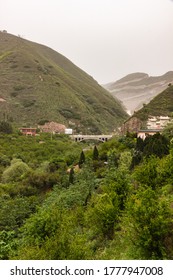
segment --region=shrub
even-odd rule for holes
[[[12,88],[16,91],[20,91],[25,89],[25,87],[21,85],[17,85]]]
[[[11,182],[15,182],[21,179],[24,174],[30,170],[30,169],[26,163],[22,162],[22,160],[18,159],[14,159],[16,160],[11,161],[11,165],[3,172],[2,177],[2,182],[6,183]]]
[[[0,165],[5,166],[3,167],[8,167],[6,166],[10,165],[10,160],[6,155],[0,154]]]
[[[0,132],[2,132],[8,134],[12,133],[13,130],[11,124],[5,121],[1,121],[0,124]]]

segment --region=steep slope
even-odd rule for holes
[[[154,98],[147,104],[143,106],[140,110],[134,113],[134,116],[138,118],[143,121],[146,121],[150,115],[155,116],[173,116],[173,85],[169,85],[171,86],[168,86],[166,90],[165,90],[159,94]]]
[[[115,82],[111,83],[110,83],[104,86],[113,96],[121,100],[129,113],[132,113],[142,107],[144,103],[148,103],[151,100],[158,94],[165,89],[166,89],[169,83],[173,82],[173,71],[171,71],[161,76],[152,77],[145,73],[136,73],[130,74],[121,79]]]
[[[35,125],[44,120],[55,121],[75,128],[77,132],[90,133],[109,132],[116,128],[127,116],[119,101],[115,99],[105,90],[91,77],[63,56],[55,51],[47,47],[6,33],[0,32],[0,82],[1,86],[0,91],[0,118],[10,120],[19,126]]]

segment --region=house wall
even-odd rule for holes
[[[148,130],[142,131],[138,131],[137,136],[138,137],[139,137],[144,140],[146,140],[144,139],[148,136],[152,136],[157,133],[161,131],[162,130],[157,130],[159,129],[155,130],[151,130],[153,131]]]
[[[147,128],[150,129],[159,129],[163,128],[170,122],[171,118],[167,116],[154,116],[149,118],[148,117]]]
[[[121,133],[124,135],[128,132],[132,132],[137,133],[139,129],[140,129],[142,124],[141,120],[140,120],[136,117],[132,117],[130,118],[122,125],[121,129]]]
[[[21,134],[34,136],[36,135],[36,128],[22,128],[19,130],[23,133]]]

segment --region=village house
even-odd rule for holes
[[[135,117],[130,117],[127,121],[126,120],[120,129],[122,134],[124,135],[128,132],[135,133],[139,132],[138,131],[141,127],[142,126],[142,122],[139,118]]]
[[[145,140],[145,138],[149,136],[153,136],[154,134],[159,133],[163,130],[161,129],[142,129],[137,132],[137,137],[139,137],[144,140]]]
[[[148,119],[147,124],[147,128],[150,129],[163,129],[171,120],[171,118],[167,116],[150,116]]]
[[[145,126],[144,125],[142,121],[136,117],[131,117],[126,121],[124,123],[121,128],[121,132],[124,136],[127,132],[133,133],[137,133],[137,137],[141,137],[143,139],[150,135],[153,135],[159,132],[160,133],[168,123],[169,123],[173,120],[168,116],[149,116],[149,117]],[[145,127],[146,127],[146,129],[142,129]]]
[[[152,136],[157,133],[161,133],[164,127],[170,122],[171,122],[171,118],[167,116],[151,116],[148,118],[147,125],[147,129],[139,129],[137,133],[137,137],[139,137],[143,139],[143,140],[148,136]]]
[[[35,136],[36,134],[36,130],[38,129],[34,128],[20,128],[20,132],[24,135],[31,136]]]

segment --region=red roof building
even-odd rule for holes
[[[23,135],[27,135],[34,136],[36,135],[36,128],[20,128],[20,130]]]

